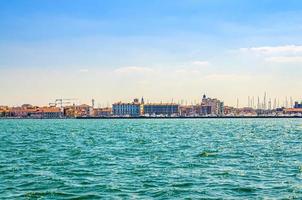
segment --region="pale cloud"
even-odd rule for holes
[[[192,64],[198,66],[209,66],[210,64],[210,62],[206,61],[193,61]]]
[[[202,72],[200,70],[192,69],[180,69],[173,71],[177,74],[198,74]]]
[[[256,47],[244,48],[240,48],[240,51],[243,52],[249,52],[265,54],[293,54],[302,53],[302,46],[300,45],[285,45],[283,46],[268,46]]]
[[[239,51],[246,54],[251,56],[254,58],[259,58],[263,61],[270,63],[277,63],[288,64],[301,63],[302,61],[302,46],[300,45],[285,45],[283,46],[264,46],[260,47],[242,48]]]
[[[248,75],[242,74],[226,74],[220,73],[222,74],[217,73],[215,74],[210,74],[205,76],[204,78],[208,80],[215,81],[247,81],[252,79],[252,77]]]
[[[267,62],[280,63],[301,63],[302,61],[302,56],[280,56],[276,57],[269,57],[265,59]]]
[[[202,73],[202,70],[200,70],[210,65],[210,62],[206,61],[192,61],[194,62],[187,63],[187,65],[186,66],[176,67],[174,68],[177,68],[173,71],[168,72],[171,73],[176,73],[176,75],[183,74],[198,74]]]
[[[78,71],[82,73],[85,73],[89,71],[88,69],[79,69]]]
[[[178,69],[174,71],[176,72],[174,73],[201,73],[201,71],[200,70],[192,69]]]
[[[133,66],[130,66],[126,67],[122,67],[114,70],[115,73],[123,74],[136,73],[144,73],[153,72],[154,70],[150,68],[146,67]]]

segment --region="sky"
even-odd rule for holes
[[[0,0],[0,105],[20,105],[24,103],[39,105],[46,105],[58,98],[78,98],[80,102],[89,104],[93,97],[99,106],[105,106],[118,101],[128,102],[143,96],[148,102],[168,102],[199,103],[204,92],[208,96],[222,99],[226,105],[236,106],[238,97],[240,106],[247,106],[249,96],[262,97],[266,91],[269,99],[279,98],[281,103],[291,97],[295,100],[302,100],[302,2],[298,0],[152,0],[148,1],[136,0],[26,0]]]

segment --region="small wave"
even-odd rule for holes
[[[51,197],[65,197],[63,198],[73,197],[74,195],[63,192],[55,191],[29,191],[19,197],[31,198],[30,199],[34,198]]]
[[[212,152],[204,151],[198,154],[200,155],[197,156],[202,157],[213,157],[218,155],[218,153],[216,152]]]
[[[234,191],[246,193],[251,193],[256,191],[256,188],[248,187],[241,187],[233,189]]]
[[[172,187],[175,187],[182,188],[190,187],[194,184],[192,183],[186,182],[184,183],[178,183],[172,184]]]

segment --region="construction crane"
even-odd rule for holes
[[[78,104],[79,100],[76,98],[64,99],[60,98],[62,99],[56,99],[54,103],[49,103],[49,106],[53,106],[55,107],[59,105],[62,110],[63,106],[64,105],[70,105],[71,103],[76,104]]]

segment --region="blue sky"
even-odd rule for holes
[[[266,90],[272,98],[279,97],[281,100],[292,95],[294,99],[300,99],[302,86],[300,79],[302,72],[302,2],[297,0],[181,0],[154,0],[150,1],[134,0],[113,0],[109,1],[95,0],[25,0],[0,0],[0,73],[4,76],[0,80],[0,92],[7,95],[0,99],[0,104],[14,105],[29,102],[41,105],[60,97],[78,97],[83,103],[94,97],[102,105],[120,100],[129,101],[134,97],[144,96],[152,101],[169,101],[173,99],[194,102],[199,100],[203,92],[225,100],[227,104],[235,105],[237,97],[241,99],[242,106],[247,103],[247,96],[261,96]]]

